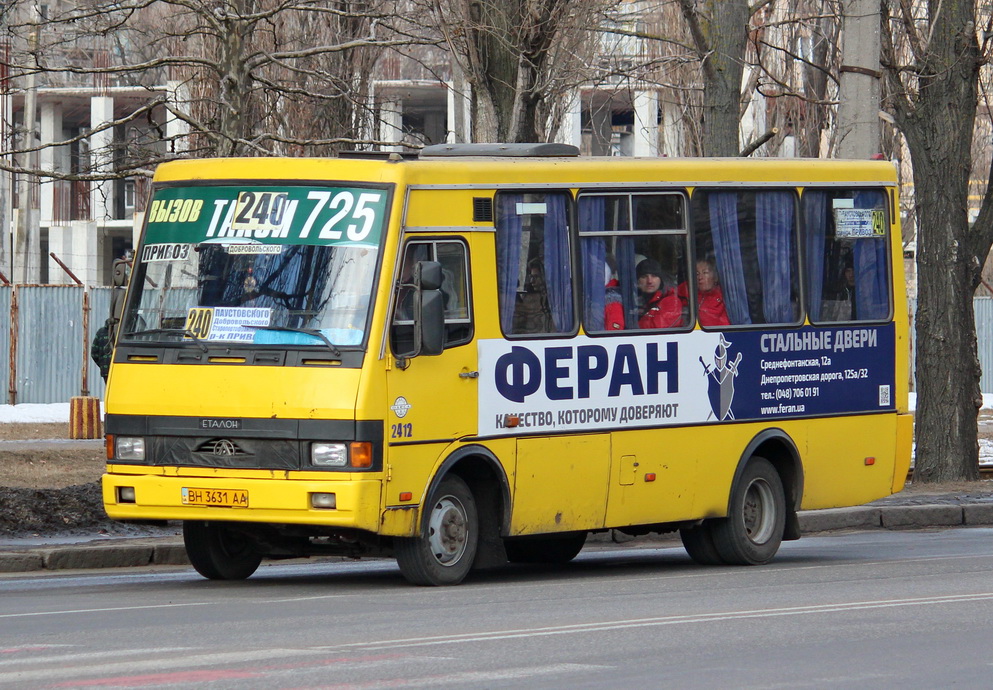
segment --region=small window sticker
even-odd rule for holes
[[[888,385],[879,385],[879,407],[889,407],[891,404],[891,387]]]
[[[253,327],[262,327],[270,325],[271,308],[215,307],[194,307],[189,310],[184,328],[197,338],[203,340],[214,340],[252,342],[254,338]]]
[[[144,263],[173,261],[185,261],[190,255],[192,245],[185,243],[157,243],[155,244],[148,244],[142,247],[140,261]]]
[[[884,210],[844,208],[836,208],[834,209],[835,225],[835,236],[839,238],[872,238],[885,236],[885,215]]]

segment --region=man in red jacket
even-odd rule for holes
[[[637,265],[636,270],[640,301],[640,313],[638,323],[640,329],[672,328],[682,326],[682,303],[673,288],[663,285],[661,265],[656,261],[651,259],[644,259]]]

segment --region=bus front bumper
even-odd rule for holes
[[[382,481],[375,479],[332,481],[230,477],[204,477],[106,473],[102,479],[104,507],[109,517],[118,520],[198,520],[296,524],[347,528],[379,532]],[[320,496],[316,503],[334,507],[314,507],[316,494]]]

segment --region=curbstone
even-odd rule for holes
[[[180,544],[162,544],[154,546],[154,551],[152,559],[152,563],[156,565],[189,565],[190,563],[184,545]]]
[[[963,524],[963,510],[961,505],[922,505],[918,506],[890,506],[882,508],[882,524],[883,528],[906,527],[951,526]]]
[[[845,529],[872,528],[879,528],[881,524],[881,509],[877,507],[856,507],[852,508],[834,508],[818,510],[802,511],[798,513],[798,517],[801,533],[805,533]]]
[[[151,564],[153,552],[153,546],[123,545],[121,546],[98,546],[87,548],[72,547],[49,549],[43,551],[45,568],[51,570],[141,566]]]
[[[971,504],[963,506],[963,512],[964,524],[969,525],[988,525],[993,524],[993,503],[987,503],[985,504]]]
[[[29,552],[5,552],[0,554],[0,572],[8,573],[19,572],[28,572],[38,570],[43,568],[43,559],[40,554]]]

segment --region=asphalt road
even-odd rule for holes
[[[923,531],[874,531],[811,537],[785,544],[775,562],[762,568],[696,567],[679,547],[586,551],[568,568],[510,567],[481,575],[455,588],[415,588],[404,583],[393,561],[273,564],[243,583],[215,583],[202,580],[189,569],[170,567],[0,577],[0,687],[208,687],[212,688],[547,687],[803,688],[840,686],[886,688],[989,687],[993,678],[993,648],[989,621],[993,620],[993,528]]]

